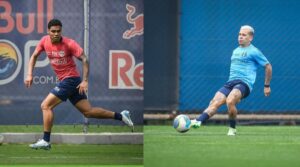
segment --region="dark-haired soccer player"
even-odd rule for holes
[[[129,111],[125,110],[120,113],[114,112],[101,108],[92,107],[88,100],[85,93],[88,89],[88,85],[89,63],[87,58],[79,44],[73,40],[62,35],[62,24],[60,20],[54,19],[48,23],[48,35],[42,37],[30,59],[28,68],[28,72],[25,84],[28,88],[32,85],[33,77],[33,70],[37,59],[41,52],[45,51],[50,63],[60,82],[54,87],[43,101],[41,105],[41,109],[43,113],[44,134],[43,139],[38,140],[36,143],[30,145],[31,148],[38,149],[40,148],[45,149],[51,149],[50,139],[50,135],[53,124],[53,108],[55,107],[63,101],[69,100],[86,118],[99,118],[114,119],[122,121],[129,126],[133,128],[133,123],[131,120]],[[73,59],[74,57],[81,61],[83,66],[83,75],[81,80],[79,72],[76,68],[76,65]]]
[[[200,127],[201,123],[207,120],[215,114],[220,106],[226,103],[228,109],[229,121],[230,126],[227,135],[232,136],[236,135],[236,121],[237,111],[236,104],[249,95],[253,87],[256,77],[256,72],[258,67],[261,66],[265,68],[264,95],[269,96],[271,92],[270,85],[272,74],[272,67],[267,58],[263,55],[261,51],[251,44],[254,34],[254,30],[250,25],[245,25],[240,28],[240,31],[238,37],[239,47],[234,50],[232,55],[231,60],[230,74],[228,82],[221,88],[217,91],[214,97],[211,101],[209,105],[201,115],[196,120],[192,120],[192,127],[196,128]]]

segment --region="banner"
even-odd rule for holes
[[[106,1],[90,0],[90,44],[89,48],[90,64],[90,70],[93,71],[90,75],[90,85],[89,98],[92,103],[119,112],[124,109],[132,110],[132,119],[136,122],[143,123],[143,71],[144,67],[143,58],[143,36],[144,26],[143,22],[144,18],[143,13],[143,1],[139,0],[119,1]],[[103,121],[110,121],[108,120],[100,120]]]

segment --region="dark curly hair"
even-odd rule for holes
[[[56,19],[53,19],[49,21],[48,25],[48,29],[50,29],[51,26],[61,26],[62,28],[62,24],[60,20]]]

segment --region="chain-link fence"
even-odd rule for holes
[[[298,68],[299,64],[298,39],[299,39],[300,19],[298,9],[300,6],[300,2],[295,0],[279,1],[281,0],[269,1],[243,1],[235,0],[225,1],[214,0],[210,1],[186,0],[181,0],[181,15],[180,34],[181,38],[180,61],[180,102],[179,107],[181,111],[203,111],[207,106],[217,90],[227,81],[229,76],[230,60],[233,51],[238,45],[237,39],[240,26],[247,24],[253,26],[255,30],[253,44],[262,51],[271,63],[273,67],[273,78],[271,82],[271,88],[272,92],[269,98],[264,97],[263,89],[265,72],[263,68],[260,68],[257,73],[256,82],[250,96],[241,102],[238,107],[240,113],[299,113],[300,109],[300,97],[298,93],[299,72]],[[225,106],[220,111],[226,112]]]
[[[131,23],[131,19],[135,20],[139,17],[143,16],[143,1],[136,0],[126,1],[106,1],[90,0],[90,45],[89,50],[91,69],[94,72],[90,74],[91,78],[89,97],[92,103],[108,108],[118,112],[124,109],[128,109],[133,112],[132,117],[136,122],[141,123],[143,122],[143,92],[133,76],[137,68],[143,61],[143,34],[137,34],[127,39],[123,37],[124,33],[132,28],[134,29],[134,25],[139,23]],[[122,74],[122,70],[127,64],[129,69]],[[118,70],[120,75],[115,77],[114,69]],[[113,79],[119,80],[115,86],[113,83]],[[129,18],[127,21],[127,14]],[[115,57],[119,57],[114,60]]]

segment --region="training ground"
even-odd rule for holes
[[[139,166],[143,165],[143,126],[136,126],[134,134],[130,131],[132,130],[126,126],[106,126],[90,125],[88,129],[88,133],[83,133],[82,125],[54,125],[51,137],[52,148],[49,150],[36,150],[29,148],[28,144],[36,141],[42,137],[42,126],[32,125],[17,125],[15,126],[0,126],[0,134],[4,136],[3,142],[0,145],[0,167],[5,166],[37,166],[50,167],[75,166],[73,167],[92,166],[90,167],[108,165],[118,166],[122,165],[131,166]]]
[[[261,167],[298,167],[300,163],[300,126],[244,126],[238,125],[237,128],[238,132],[236,136],[227,136],[228,126],[220,125],[204,125],[197,129],[191,129],[185,133],[178,133],[170,123],[170,125],[160,126],[144,126],[144,166],[163,167],[169,166],[176,167]]]

